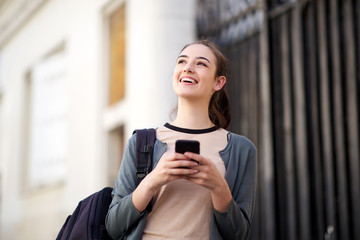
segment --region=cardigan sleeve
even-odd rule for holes
[[[145,212],[139,213],[133,204],[132,199],[132,193],[136,187],[136,180],[135,149],[135,133],[129,140],[126,148],[124,153],[121,165],[115,185],[112,194],[113,199],[109,207],[109,210],[106,217],[106,227],[108,232],[112,238],[117,239],[126,234],[130,229],[136,225]]]
[[[232,135],[237,138],[236,144],[233,144],[231,148],[226,155],[228,156],[227,169],[225,177],[231,191],[233,198],[226,212],[219,212],[214,209],[213,210],[214,217],[217,228],[223,239],[248,239],[253,213],[255,201],[256,179],[256,149],[252,142],[246,138],[238,135]]]

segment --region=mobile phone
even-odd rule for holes
[[[199,141],[193,140],[184,140],[180,139],[176,141],[175,146],[175,152],[180,153],[190,152],[198,154],[200,153],[200,145]]]

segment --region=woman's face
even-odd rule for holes
[[[173,87],[176,94],[180,97],[192,99],[201,99],[210,100],[212,94],[217,90],[219,90],[217,86],[217,81],[215,77],[216,67],[216,58],[210,48],[201,44],[194,44],[187,47],[181,52],[179,56],[174,70],[173,81]]]

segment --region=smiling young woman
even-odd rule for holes
[[[174,121],[158,128],[156,132],[157,138],[154,148],[153,171],[146,176],[136,188],[136,181],[134,160],[135,134],[129,141],[120,169],[106,221],[107,230],[113,238],[125,237],[130,239],[244,239],[248,237],[254,208],[255,194],[256,164],[256,148],[247,138],[225,130],[230,122],[229,102],[224,89],[226,82],[226,66],[227,60],[214,44],[208,41],[203,40],[185,46],[181,51],[175,65],[173,77],[173,88],[178,97],[177,115]],[[177,139],[195,140],[200,143],[200,154],[187,152],[183,154],[175,152],[175,143]]]

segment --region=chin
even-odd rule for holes
[[[189,100],[194,101],[201,99],[202,97],[196,94],[192,93],[187,93],[181,92],[183,93],[177,94],[178,98]]]

